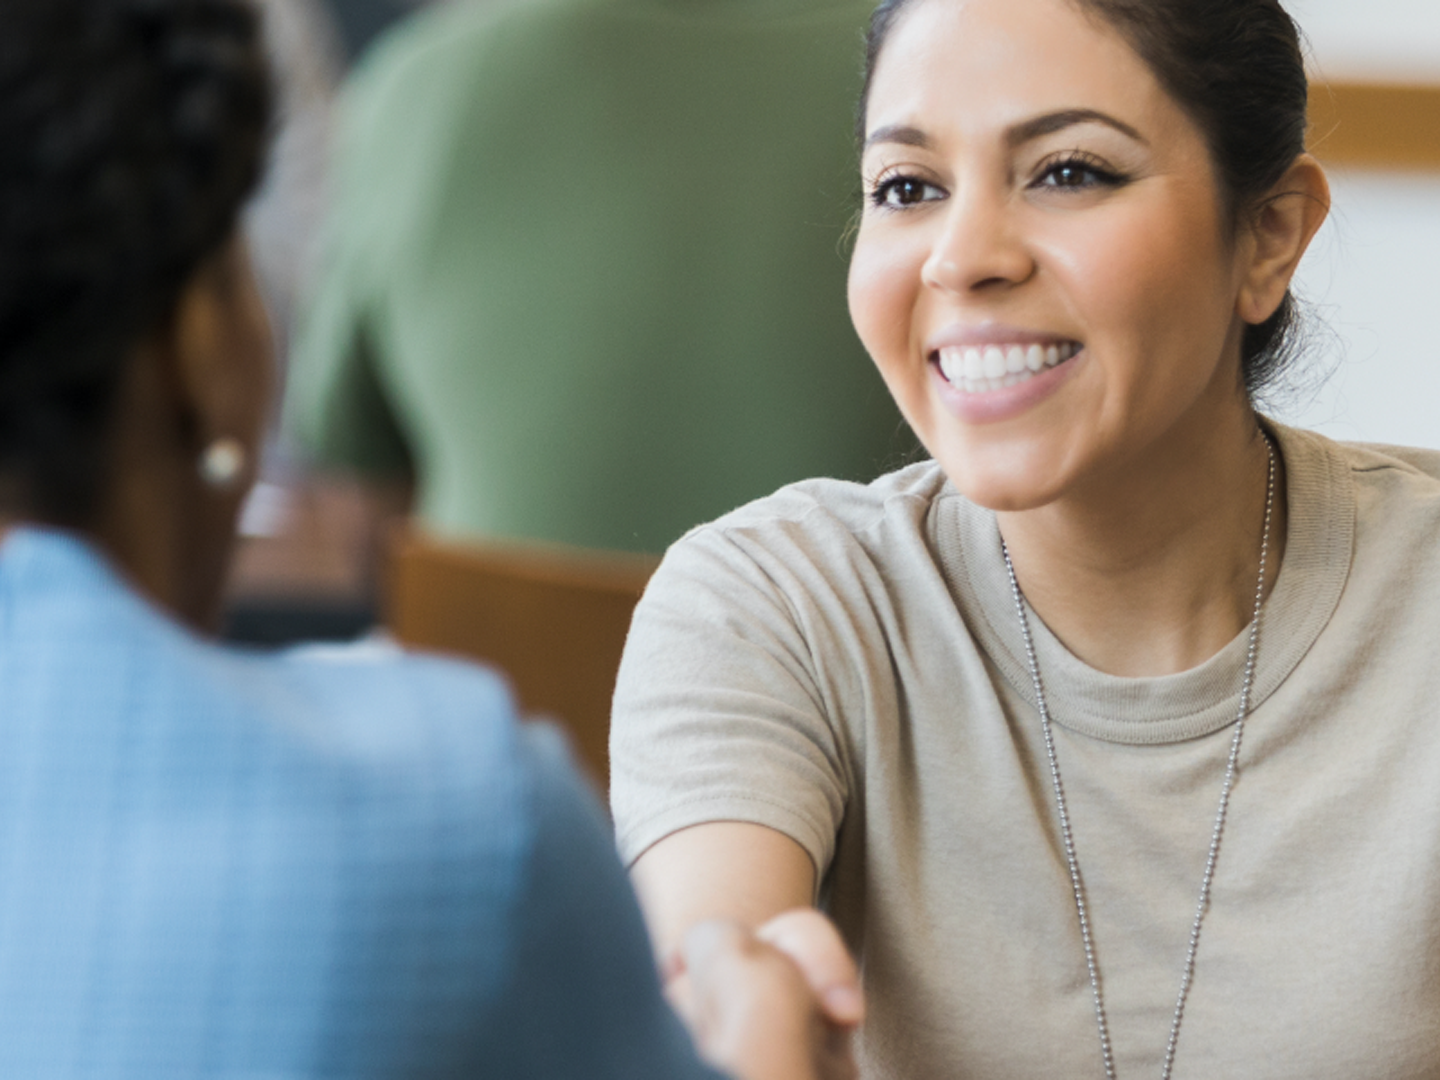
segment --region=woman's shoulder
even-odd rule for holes
[[[30,530],[8,537],[0,556],[0,710],[16,751],[0,763],[0,776],[45,776],[42,801],[80,819],[91,812],[99,822],[118,804],[136,808],[124,825],[137,831],[174,820],[225,822],[230,836],[254,836],[257,873],[292,859],[323,832],[380,865],[510,866],[521,872],[551,791],[585,791],[561,738],[522,722],[503,677],[478,665],[374,645],[275,652],[234,648],[197,636],[138,594],[92,544],[62,534]],[[328,840],[316,849],[318,873],[334,855]]]
[[[231,676],[254,679],[257,692],[247,695],[248,722],[280,757],[295,762],[303,773],[340,777],[351,790],[372,792],[381,816],[428,820],[444,834],[446,823],[462,827],[454,835],[464,847],[464,831],[475,826],[512,837],[512,857],[525,858],[555,791],[569,791],[582,800],[588,795],[564,736],[549,724],[524,723],[504,675],[477,663],[408,651],[386,640],[343,646],[307,646],[259,657],[216,649],[217,658],[236,664]]]
[[[572,822],[574,808],[594,801],[562,734],[550,724],[525,723],[503,674],[476,663],[412,652],[382,641],[257,653],[198,640],[176,683],[175,701],[182,725],[203,724],[207,733],[197,738],[173,723],[163,725],[169,741],[186,743],[195,766],[219,792],[242,785],[272,820],[305,821],[317,813],[334,816],[333,829],[379,873],[438,875],[456,895],[478,888],[500,905],[489,914],[503,920],[532,871],[532,863],[562,822]]]
[[[494,787],[503,776],[516,777],[538,768],[549,768],[555,753],[539,750],[522,725],[514,698],[502,674],[477,663],[411,652],[382,639],[341,646],[305,646],[277,653],[254,653],[215,647],[208,658],[208,689],[230,695],[263,738],[275,740],[300,757],[315,756],[328,768],[406,788],[455,782],[465,789]]]
[[[861,610],[913,588],[928,589],[942,572],[936,537],[939,510],[952,504],[966,505],[935,462],[923,461],[865,483],[818,478],[795,483],[696,528],[672,544],[646,589],[636,621],[662,610],[686,619],[706,610],[720,618],[741,608],[751,617],[768,611],[783,619],[792,608]]]
[[[1342,482],[1354,485],[1357,494],[1421,503],[1440,497],[1440,450],[1375,442],[1337,441],[1315,431],[1279,428],[1289,468],[1293,457],[1301,468],[1330,476],[1332,484]]]
[[[1267,419],[1265,425],[1278,439],[1287,459],[1297,458],[1304,462],[1330,460],[1348,472],[1357,473],[1390,470],[1397,470],[1440,479],[1440,450],[1369,441],[1338,440],[1319,431],[1293,427]]]
[[[328,756],[331,764],[397,761],[448,745],[450,754],[468,744],[477,754],[511,741],[516,709],[503,677],[476,664],[410,653],[382,642],[276,651],[229,646],[197,635],[140,593],[102,551],[83,536],[27,526],[8,535],[0,552],[0,592],[5,600],[4,653],[12,692],[23,682],[66,715],[84,716],[95,731],[143,728],[160,743],[172,738],[203,758],[206,746],[241,748],[293,756]]]
[[[1389,444],[1360,442],[1344,442],[1335,444],[1353,473],[1381,472],[1392,470],[1440,484],[1440,450]]]
[[[890,521],[922,522],[935,502],[953,491],[939,465],[930,459],[892,471],[868,483],[820,477],[792,483],[767,496],[757,499],[687,533],[679,543],[701,542],[708,538],[778,531],[808,530],[818,535],[827,533],[862,534]]]
[[[1434,537],[1440,526],[1440,450],[1380,444],[1338,442],[1314,432],[1277,428],[1285,460],[1290,510],[1289,547],[1303,553],[1314,566],[1328,567],[1324,574],[1309,574],[1310,582],[1329,581],[1327,594],[1338,600],[1341,587],[1351,592],[1370,569],[1383,575],[1408,574],[1408,589],[1440,587],[1440,571],[1432,573]]]

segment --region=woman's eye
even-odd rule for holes
[[[890,209],[900,209],[914,206],[943,197],[942,189],[914,177],[900,176],[882,182],[874,190],[871,197],[874,204],[878,207]]]
[[[1124,182],[1122,177],[1094,163],[1080,159],[1068,159],[1051,164],[1043,170],[1035,182],[1035,186],[1048,188],[1068,190],[1080,190],[1098,187],[1115,187]]]

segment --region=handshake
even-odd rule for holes
[[[853,1033],[863,1019],[864,1003],[857,969],[832,922],[814,909],[798,909],[779,915],[754,931],[732,922],[712,921],[696,924],[661,964],[669,1001],[686,1023],[703,1058],[740,1080],[855,1080],[857,1073],[851,1046]]]

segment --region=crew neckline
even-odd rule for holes
[[[1265,421],[1286,468],[1288,521],[1285,553],[1274,586],[1263,607],[1250,711],[1257,711],[1293,671],[1333,615],[1346,582],[1354,546],[1356,507],[1352,478],[1338,448],[1319,435]],[[1112,742],[1139,745],[1179,742],[1209,735],[1234,723],[1249,634],[1249,625],[1216,654],[1195,668],[1172,675],[1134,678],[1109,675],[1081,661],[1060,642],[1027,603],[1026,612],[1053,722],[1079,734]],[[933,541],[951,591],[972,632],[1006,681],[1032,708],[1037,706],[994,513],[971,503],[948,485],[930,513]]]

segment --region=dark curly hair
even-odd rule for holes
[[[233,235],[239,211],[261,174],[272,102],[257,13],[246,0],[4,0],[0,5],[0,473],[10,507],[60,523],[79,524],[94,512],[105,482],[104,445],[119,378],[135,343],[170,314],[188,280]]]
[[[1119,31],[1206,138],[1227,208],[1233,219],[1256,209],[1305,148],[1308,88],[1298,28],[1278,0],[1071,0],[1077,8]],[[1264,323],[1248,326],[1242,343],[1242,375],[1251,400],[1274,385],[1301,349],[1301,328],[1294,297],[1288,291],[1279,309]],[[857,122],[862,141],[870,83],[889,31],[911,0],[883,0],[873,13],[866,41],[865,75]]]

